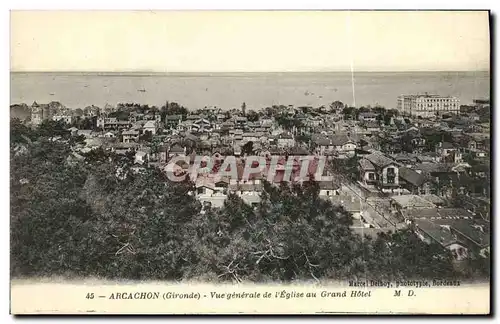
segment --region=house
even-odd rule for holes
[[[489,198],[481,197],[468,196],[464,195],[461,198],[464,208],[473,213],[473,215],[481,217],[483,220],[490,221],[491,204],[491,200]]]
[[[238,178],[236,179],[231,178],[227,187],[228,191],[237,195],[241,197],[244,195],[253,195],[258,196],[262,190],[262,185],[259,179],[249,179],[245,181],[242,179],[243,168],[238,165],[237,174],[238,172]]]
[[[161,163],[165,163],[167,162],[168,152],[168,145],[162,145],[158,147],[157,151],[157,155],[156,160],[160,162]]]
[[[74,127],[69,128],[68,130],[72,136],[77,136],[78,128]]]
[[[442,226],[446,226],[450,228],[453,234],[457,236],[460,241],[464,242],[468,249],[470,255],[485,257],[490,253],[490,224],[482,220],[476,219],[472,220],[468,219],[440,219],[433,222]]]
[[[165,125],[167,129],[178,129],[179,126],[182,121],[182,115],[166,115],[165,120]]]
[[[424,195],[420,195],[420,197],[432,203],[437,207],[439,208],[444,206],[446,203],[446,201],[442,198],[434,194],[426,194]]]
[[[91,137],[87,137],[85,140],[85,146],[86,148],[91,150],[93,149],[97,149],[105,146],[106,144],[107,146],[107,142],[105,138]]]
[[[357,147],[356,143],[352,140],[346,135],[332,135],[334,136],[330,136],[330,147],[334,147],[333,148],[336,152],[340,154],[344,154],[348,156],[353,156]]]
[[[123,132],[122,133],[122,141],[125,143],[137,142],[139,138],[139,131],[135,130],[127,130]]]
[[[52,115],[52,120],[55,121],[61,121],[67,124],[71,124],[73,120],[73,116],[72,116],[69,114],[57,114],[53,116]]]
[[[156,121],[152,120],[150,120],[146,122],[143,127],[144,133],[149,132],[152,134],[150,135],[156,135],[157,131],[157,125]]]
[[[415,221],[415,227],[414,231],[421,240],[428,244],[433,243],[439,244],[444,248],[451,251],[452,254],[457,261],[462,261],[468,257],[468,250],[465,243],[458,238],[451,230],[448,226],[442,226],[426,219],[425,219]]]
[[[393,154],[389,155],[393,160],[402,165],[408,166],[408,167],[416,164],[417,162],[417,155],[413,154],[405,153],[400,153],[396,154]]]
[[[329,196],[328,198],[332,203],[333,205],[342,206],[347,212],[351,213],[353,218],[356,220],[362,219],[361,205],[359,199],[354,198],[354,196],[340,195],[332,195],[334,196]]]
[[[323,181],[319,182],[319,189],[320,189],[319,193],[319,197],[322,198],[327,199],[332,196],[339,195],[340,193],[340,185],[337,183],[333,181]]]
[[[470,149],[469,148],[468,153],[470,153],[474,159],[482,160],[490,158],[489,157],[489,153],[483,150],[477,149]]]
[[[106,132],[104,135],[103,133],[103,137],[108,138],[114,138],[116,137],[115,133],[111,132]]]
[[[135,155],[135,163],[142,164],[146,163],[149,161],[151,150],[150,148],[142,148],[137,151]]]
[[[473,112],[473,113],[468,114],[467,119],[471,121],[474,121],[475,122],[480,120],[480,116],[476,113]]]
[[[426,141],[424,137],[419,133],[417,134],[412,135],[410,142],[412,146],[413,150],[413,152],[418,153],[422,153],[426,148]]]
[[[467,219],[453,219],[455,218],[441,219],[437,218],[432,220],[426,219],[415,219],[415,231],[419,237],[428,243],[433,241],[438,244],[451,251],[456,261],[461,261],[472,255],[484,257],[489,254],[490,240],[490,227],[488,223],[481,220]]]
[[[379,115],[375,113],[369,112],[361,112],[363,113],[359,113],[358,118],[359,121],[364,122],[376,122]]]
[[[181,147],[179,144],[175,144],[171,146],[168,151],[168,157],[169,159],[173,157],[174,156],[185,156],[186,154],[186,148]]]
[[[234,122],[235,127],[241,129],[245,128],[247,125],[248,121],[247,117],[240,116],[236,116],[238,117],[235,117]]]
[[[440,160],[440,156],[435,152],[426,152],[428,153],[423,153],[416,155],[416,162],[419,163],[438,163]]]
[[[129,122],[134,123],[138,121],[139,120],[137,116],[138,114],[137,112],[134,111],[130,112],[130,113],[128,117]]]
[[[417,195],[435,194],[436,190],[434,186],[435,180],[431,177],[425,174],[419,173],[409,168],[403,166],[399,168],[399,172],[400,184],[402,188],[406,189],[409,193]]]
[[[434,179],[437,186],[437,190],[436,194],[442,196],[451,194],[453,186],[455,188],[461,193],[465,188],[462,184],[472,180],[468,174],[471,166],[465,163],[458,164],[446,163],[422,163],[414,166],[414,170],[419,173],[427,175]]]
[[[321,135],[313,135],[311,139],[312,144],[317,147],[317,150],[320,155],[324,155],[326,151],[332,150],[334,148],[330,146],[330,140],[327,136]]]
[[[291,147],[295,146],[295,142],[294,138],[292,134],[288,132],[284,132],[276,136],[276,142],[278,146],[279,147],[283,148],[287,147]]]
[[[88,106],[83,109],[84,117],[91,117],[98,116],[100,113],[100,108],[96,106],[92,105],[90,106]]]
[[[353,156],[357,147],[356,142],[344,134],[332,135],[328,136],[320,135],[313,135],[312,140],[313,145],[317,147],[317,151],[320,155],[324,155],[328,153],[332,154],[333,153],[349,156]]]
[[[124,121],[118,120],[117,118],[113,117],[108,118],[103,116],[101,116],[97,118],[97,125],[96,123],[97,128],[100,128],[105,130],[112,129],[124,129],[129,128],[132,123],[128,120]]]
[[[226,120],[226,116],[223,114],[217,114],[216,117],[217,123],[219,123],[219,124],[225,121]]]
[[[199,119],[194,121],[191,126],[191,131],[194,132],[200,132],[200,133],[204,132],[208,132],[212,131],[212,127],[210,121],[206,119],[202,118]]]
[[[269,118],[266,117],[258,119],[261,126],[262,127],[271,128],[274,123],[273,118]]]
[[[448,161],[446,162],[451,162],[458,163],[462,161],[462,156],[458,148],[453,144],[449,142],[440,142],[437,148],[436,149],[437,153],[440,154],[443,162]]]
[[[201,140],[203,141],[200,141],[196,148],[196,152],[199,154],[204,155],[211,155],[212,153],[212,147],[210,142],[206,140]]]
[[[323,120],[321,117],[317,116],[313,116],[308,118],[307,118],[304,124],[308,127],[312,129],[316,128],[322,125],[323,124]]]
[[[252,142],[254,143],[260,140],[260,134],[259,134],[252,132],[247,132],[242,134],[242,141],[245,142]]]
[[[476,149],[489,151],[490,149],[491,143],[490,136],[489,132],[487,133],[472,133],[468,134],[468,135],[470,139],[475,141],[476,142],[475,147]]]
[[[209,177],[198,177],[195,185],[195,189],[196,197],[202,204],[206,204],[214,208],[220,208],[224,206],[224,202],[227,198],[227,194],[219,190],[219,188],[215,186],[214,179]]]
[[[358,162],[358,168],[360,171],[361,178],[361,182],[366,186],[374,186],[378,183],[376,170],[375,166],[368,160],[363,158]]]
[[[418,209],[418,210],[423,209],[432,209],[437,207],[433,203],[421,197],[421,196],[409,194],[410,195],[398,195],[391,197],[391,210],[393,214],[399,214],[403,219],[404,217],[402,214],[404,211]]]
[[[204,118],[204,116],[196,114],[190,114],[188,115],[187,115],[186,119],[187,121],[192,123],[193,121],[198,120],[202,118]]]
[[[361,180],[366,182],[367,178],[370,182],[374,182],[376,186],[384,192],[392,192],[399,188],[399,166],[396,162],[379,152],[375,151],[375,152],[364,157],[359,163]],[[364,160],[368,161],[370,163],[362,162]]]
[[[117,154],[125,154],[133,152],[136,152],[139,147],[139,145],[138,143],[130,142],[124,143],[126,142],[118,142],[120,143],[115,143],[112,147],[112,151],[116,153]]]
[[[378,132],[380,132],[381,128],[379,123],[376,121],[366,121],[368,122],[363,122],[361,126],[364,131],[364,133],[369,134],[374,134]]]
[[[470,212],[462,208],[409,208],[400,211],[406,222],[413,221],[417,219],[425,219],[429,220],[444,219],[474,219],[474,215]],[[418,195],[414,197],[419,197]],[[422,197],[419,198],[423,199]]]
[[[309,150],[306,148],[302,146],[295,146],[291,148],[289,154],[295,156],[305,156],[310,154]]]
[[[94,132],[92,130],[88,129],[80,129],[76,131],[76,135],[79,136],[84,136],[86,138],[90,138],[94,137]]]

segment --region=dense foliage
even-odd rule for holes
[[[11,126],[11,272],[13,276],[92,276],[108,278],[176,280],[191,279],[233,281],[276,281],[344,279],[446,278],[458,276],[453,267],[450,254],[437,245],[426,245],[409,230],[381,235],[373,239],[357,235],[351,228],[353,217],[342,208],[319,198],[319,187],[314,181],[301,185],[275,187],[265,182],[261,203],[253,207],[246,204],[237,195],[230,195],[222,209],[203,208],[189,192],[193,189],[190,183],[170,183],[159,170],[147,168],[139,172],[134,171],[131,157],[114,155],[103,150],[94,151],[75,160],[69,133],[56,138],[48,133],[58,131],[57,125],[49,124],[33,131],[15,120]]]

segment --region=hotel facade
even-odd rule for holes
[[[403,115],[428,118],[445,113],[449,113],[458,114],[460,107],[458,98],[449,96],[447,97],[436,95],[423,94],[425,95],[402,95],[398,97],[398,103],[397,108]]]

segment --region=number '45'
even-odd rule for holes
[[[86,298],[87,299],[94,299],[94,293],[87,293]]]

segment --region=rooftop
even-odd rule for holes
[[[397,195],[399,196],[394,196],[393,195],[392,200],[403,208],[410,208],[414,209],[427,208],[432,208],[436,207],[433,203],[420,197],[421,196],[413,195]]]

